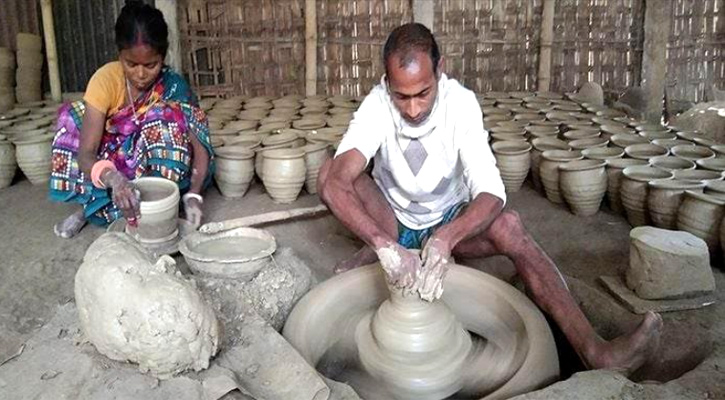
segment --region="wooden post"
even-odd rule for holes
[[[169,48],[167,53],[166,62],[169,66],[179,73],[182,73],[182,60],[180,42],[180,34],[178,22],[177,0],[156,0],[155,5],[163,14],[168,27],[169,37]]]
[[[671,10],[669,3],[663,4],[651,1],[645,1],[644,41],[643,46],[642,69],[642,88],[645,95],[645,118],[649,121],[659,123],[662,117],[664,105],[664,97],[666,73],[666,48],[669,35]]]
[[[62,102],[62,93],[56,43],[52,5],[52,0],[41,0],[41,9],[45,43],[46,55],[48,66],[51,95],[54,102]]]
[[[540,35],[540,41],[539,64],[537,88],[538,91],[549,91],[551,82],[551,51],[553,40],[554,17],[556,0],[544,0],[542,15],[542,23]]]
[[[306,28],[305,41],[306,57],[305,55],[306,66],[305,75],[306,79],[305,92],[306,96],[313,96],[317,94],[317,31],[316,8],[316,0],[306,0],[305,5],[305,18]]]
[[[414,21],[422,24],[432,31],[434,22],[434,2],[430,0],[413,0],[413,11]]]

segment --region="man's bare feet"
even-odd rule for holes
[[[353,269],[376,262],[378,259],[377,255],[373,249],[366,245],[359,250],[351,257],[338,263],[333,270],[334,274],[339,274],[347,271]]]
[[[583,357],[584,364],[591,369],[609,369],[616,370],[627,376],[634,372],[639,368],[655,354],[659,346],[663,321],[659,314],[649,311],[645,315],[642,321],[633,332],[618,337],[608,342],[601,341]]]
[[[62,221],[58,223],[54,226],[54,233],[59,237],[67,239],[71,238],[78,234],[82,228],[86,225],[86,219],[84,216],[84,212],[85,211],[81,210],[75,213],[74,213],[67,217]]]

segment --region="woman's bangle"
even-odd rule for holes
[[[117,170],[114,164],[109,160],[101,160],[94,163],[91,170],[91,180],[93,185],[97,188],[102,189],[106,188],[104,183],[102,182],[101,177],[104,171],[108,169]]]
[[[185,205],[191,197],[199,201],[200,204],[203,204],[203,198],[201,195],[194,193],[188,192],[182,196],[182,201]]]

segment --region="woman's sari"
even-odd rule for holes
[[[118,170],[131,180],[144,176],[158,176],[177,182],[182,193],[189,189],[191,182],[191,166],[193,154],[190,135],[194,135],[207,150],[210,160],[205,186],[210,182],[213,172],[213,156],[206,115],[198,106],[196,98],[183,78],[166,66],[152,87],[131,105],[126,106],[108,118],[98,151],[98,160],[111,160]],[[94,187],[90,180],[79,168],[77,157],[85,105],[82,101],[65,104],[59,111],[56,136],[53,143],[50,185],[50,198],[55,201],[76,202],[83,205],[86,219],[98,225],[106,225],[122,216],[120,209],[113,204],[110,191]]]

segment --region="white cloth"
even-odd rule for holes
[[[419,126],[409,126],[391,101],[384,78],[369,94],[355,113],[347,132],[339,146],[335,157],[355,148],[368,160],[374,157],[373,178],[391,205],[398,220],[409,229],[422,229],[438,224],[448,209],[456,204],[474,199],[480,193],[487,192],[506,201],[505,189],[488,142],[488,133],[484,130],[481,111],[474,93],[443,73],[438,84],[438,95],[431,115]]]

